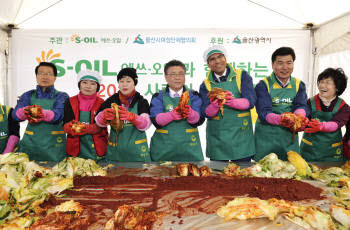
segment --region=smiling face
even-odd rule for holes
[[[40,66],[38,69],[37,75],[36,76],[37,84],[42,87],[44,87],[44,88],[53,86],[56,79],[56,76],[54,76],[54,71],[52,67],[48,66]]]
[[[177,92],[182,89],[185,83],[185,78],[186,70],[184,69],[180,66],[173,66],[169,67],[166,74],[165,73],[165,78],[170,88],[176,92]]]
[[[214,72],[219,75],[222,75],[224,72],[226,68],[226,57],[221,53],[216,53],[209,56],[207,62],[208,60],[208,65],[210,69]]]
[[[283,82],[287,82],[291,75],[293,71],[294,67],[294,63],[293,59],[291,55],[287,55],[285,56],[277,56],[275,60],[272,64],[272,68],[274,73],[279,80]]]
[[[330,77],[326,78],[325,78],[319,81],[318,84],[319,95],[324,98],[329,99],[330,99],[334,98],[337,94],[336,95],[337,89],[334,80]]]
[[[82,80],[80,83],[80,90],[83,95],[87,95],[88,96],[92,95],[96,93],[97,87],[98,86],[96,82],[92,80]]]
[[[123,76],[118,82],[118,87],[120,91],[123,95],[128,95],[135,90],[135,86],[134,82],[132,78],[128,76]]]

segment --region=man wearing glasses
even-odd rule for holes
[[[180,61],[176,60],[172,60],[165,65],[164,70],[165,78],[167,83],[167,87],[158,93],[154,94],[151,101],[150,116],[152,122],[156,128],[151,140],[150,149],[152,161],[200,161],[204,159],[201,147],[197,126],[201,125],[205,120],[200,115],[200,113],[202,102],[198,92],[188,89],[185,85],[186,66]],[[189,94],[189,104],[184,106],[184,111],[180,111],[178,105],[182,94],[186,92],[187,90]]]
[[[54,87],[54,83],[57,75],[57,69],[54,64],[46,62],[41,62],[35,69],[37,84],[36,89],[25,92],[20,98],[15,108],[12,113],[12,116],[15,120],[20,121],[28,120],[29,122],[24,135],[19,145],[19,152],[23,152],[29,154],[30,160],[43,161],[61,161],[65,156],[65,149],[66,139],[62,124],[64,113],[64,107],[65,101],[70,97],[66,93],[57,91]],[[33,105],[37,106],[33,110]]]
[[[256,95],[254,90],[251,76],[245,71],[235,69],[226,61],[226,51],[224,47],[220,46],[212,46],[205,51],[204,56],[204,61],[207,62],[210,71],[200,87],[200,95],[203,102],[201,111],[203,116],[207,117],[206,142],[206,156],[212,160],[227,161],[250,161],[255,152],[255,148],[250,110],[254,107],[256,100]],[[226,91],[226,96],[224,101],[217,98],[209,98],[207,93],[216,87]],[[223,110],[223,113],[220,112],[220,106]]]

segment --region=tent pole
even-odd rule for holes
[[[308,97],[315,95],[316,89],[317,88],[315,84],[316,74],[316,67],[318,67],[318,57],[317,53],[318,51],[316,46],[315,48],[315,38],[314,34],[315,32],[315,28],[311,28],[310,30],[311,34],[311,48],[312,60],[311,71],[311,75],[310,73],[311,78],[309,81],[309,87],[311,88],[310,93],[312,94]]]

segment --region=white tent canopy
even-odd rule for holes
[[[196,1],[181,0],[175,1],[154,0],[144,1],[140,0],[128,1],[104,0],[97,1],[92,0],[0,0],[1,5],[0,12],[0,29],[8,31],[8,25],[13,25],[17,28],[26,29],[86,29],[90,28],[103,29],[160,29],[169,29],[210,28],[220,29],[227,28],[240,29],[238,28],[271,29],[312,29],[314,36],[314,66],[310,68],[310,81],[312,92],[315,92],[315,78],[320,70],[319,60],[323,56],[339,52],[350,51],[350,5],[347,0],[335,0],[331,1],[321,0],[288,0],[228,0],[214,1],[210,0]],[[4,51],[8,37],[1,31],[0,36],[1,60],[0,65],[1,81],[3,85],[0,101],[4,103],[4,95],[6,95],[6,61]],[[306,23],[313,23],[313,28],[306,27]],[[346,70],[347,75],[350,75],[350,70]]]

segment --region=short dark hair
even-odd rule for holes
[[[281,47],[279,48],[273,52],[272,57],[271,56],[272,63],[276,60],[277,56],[284,56],[291,55],[293,59],[294,62],[296,58],[294,50],[290,47]]]
[[[328,68],[323,71],[323,72],[319,74],[317,79],[317,83],[318,85],[320,81],[324,79],[331,78],[334,82],[337,90],[336,92],[337,96],[340,96],[345,90],[347,86],[347,77],[344,72],[342,68],[336,68],[338,69],[332,68]]]
[[[97,87],[96,92],[99,92],[100,88],[100,85],[97,81],[96,84],[97,82]],[[79,90],[80,90],[81,80],[80,82],[79,80],[78,85]]]
[[[48,62],[40,62],[38,66],[37,65],[35,69],[35,73],[37,76],[39,67],[43,66],[47,66],[52,68],[54,73],[54,76],[57,76],[57,70],[56,66],[52,63]]]
[[[183,62],[182,62],[178,60],[173,60],[169,61],[169,62],[165,64],[164,69],[164,74],[167,74],[168,69],[171,67],[175,66],[179,66],[183,68],[186,73],[186,67]]]

